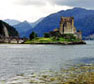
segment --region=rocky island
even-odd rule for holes
[[[30,34],[30,40],[25,41],[25,44],[60,44],[67,45],[82,44],[86,44],[82,39],[82,33],[79,29],[78,32],[76,28],[74,25],[74,17],[63,17],[62,15],[60,23],[60,27],[55,29],[52,31],[45,33],[44,32],[44,37],[37,37],[37,34],[33,32]]]

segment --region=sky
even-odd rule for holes
[[[46,17],[48,15],[52,13],[59,12],[57,11],[71,9],[75,7],[81,7],[89,9],[94,9],[94,0],[0,0],[0,19],[4,20],[5,19],[13,19],[17,20],[22,21],[26,20],[30,22],[33,22],[37,20],[42,17]]]

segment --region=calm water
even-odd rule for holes
[[[7,78],[11,76],[13,76],[17,74],[23,73],[27,73],[31,74],[30,73],[42,70],[51,69],[57,70],[63,67],[63,65],[64,65],[68,66],[65,64],[76,63],[94,63],[94,41],[89,41],[88,40],[87,45],[73,45],[75,46],[69,45],[65,46],[59,45],[17,45],[1,44],[0,47],[0,79]]]

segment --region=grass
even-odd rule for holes
[[[24,43],[28,43],[26,44],[30,43],[49,43],[54,41],[50,38],[45,38],[41,37],[43,38],[36,38],[32,40],[29,40]]]
[[[26,44],[37,43],[62,43],[67,42],[65,43],[72,42],[79,42],[81,40],[77,39],[66,39],[62,37],[58,38],[52,37],[48,38],[42,37],[40,38],[36,38],[32,40],[28,40],[24,43]]]

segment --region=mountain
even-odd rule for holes
[[[31,25],[33,28],[45,18],[43,17],[41,18],[36,21],[32,23],[31,24]]]
[[[26,34],[26,32],[30,30],[31,28],[32,30],[32,27],[29,22],[25,21],[20,23],[16,25],[14,25],[14,26],[19,33],[20,35],[20,37],[27,37]]]
[[[31,23],[26,21],[22,22],[18,23],[20,24],[14,25],[14,28],[16,28],[20,35],[20,37],[29,37],[29,34],[32,32],[30,30],[34,29],[32,28],[34,27],[45,18],[41,18],[35,22]],[[28,33],[27,34],[27,32],[28,32]]]
[[[5,36],[6,31],[9,35],[10,36],[18,36],[19,35],[15,28],[11,26],[5,22],[1,20],[0,21],[0,36]],[[4,28],[5,26],[7,30],[5,31],[4,32]]]
[[[94,33],[94,10],[89,10],[81,8],[72,8],[74,9],[70,9],[65,11],[63,10],[56,13],[50,15],[46,17],[32,29],[27,32],[28,33],[30,33],[30,31],[35,31],[39,36],[43,36],[43,33],[51,31],[53,31],[53,29],[58,28],[59,28],[59,25],[61,17],[62,16],[68,17],[73,16],[75,19],[75,25],[78,31],[80,29],[82,31],[83,35],[83,37],[87,36]]]
[[[21,22],[17,20],[7,19],[5,19],[4,22],[5,22],[12,26],[15,25],[19,24]]]

